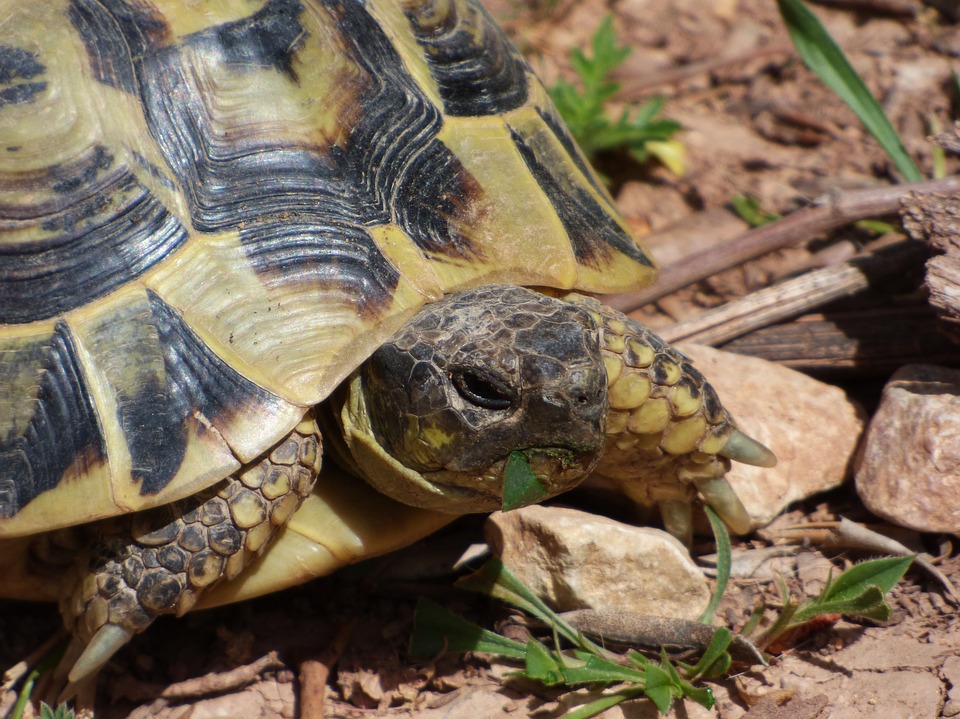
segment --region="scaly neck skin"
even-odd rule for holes
[[[708,382],[683,354],[673,348],[640,323],[588,297],[571,293],[562,299],[587,309],[599,326],[602,357],[609,381],[609,412],[607,418],[605,450],[594,474],[610,479],[638,504],[660,504],[668,530],[685,541],[689,540],[691,528],[689,504],[698,491],[735,532],[744,533],[751,529],[750,517],[724,477],[732,459],[757,466],[774,466],[776,459],[765,447],[740,432]]]

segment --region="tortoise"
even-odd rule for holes
[[[591,294],[629,291],[652,282],[656,271],[569,135],[529,65],[477,1],[465,0],[50,0],[5,6],[0,69],[0,594],[57,601],[74,640],[61,665],[72,688],[86,682],[123,644],[158,616],[273,591],[410,543],[461,514],[501,508],[505,464],[519,452],[540,483],[537,501],[570,489],[591,473],[615,479],[630,497],[666,508],[669,528],[682,535],[689,530],[689,504],[698,491],[737,530],[749,524],[724,476],[732,459],[768,467],[775,460],[767,449],[738,430],[712,389],[686,358],[637,322],[600,304]]]

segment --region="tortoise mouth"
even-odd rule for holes
[[[440,511],[460,514],[511,509],[544,500],[575,488],[590,472],[599,461],[600,453],[595,448],[543,447],[515,449],[481,470],[469,469],[441,469],[419,472],[423,479],[435,492],[428,504],[420,505]],[[518,471],[524,476],[516,478]]]

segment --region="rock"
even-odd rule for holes
[[[765,526],[792,503],[839,486],[848,475],[864,423],[864,411],[839,388],[818,381],[801,373],[765,360],[725,352],[700,345],[680,343],[678,348],[691,358],[698,369],[707,377],[742,430],[764,444],[776,454],[778,461],[776,468],[766,469],[734,463],[727,477],[751,516],[754,528]]]
[[[521,509],[493,514],[485,523],[485,536],[492,549],[521,581],[557,611],[580,609],[608,609],[695,620],[701,614],[710,598],[706,579],[678,541],[660,530],[632,526],[576,510],[552,507],[530,506]]]
[[[905,365],[893,375],[884,390],[879,407],[870,424],[856,470],[856,486],[861,499],[870,511],[896,524],[924,532],[943,532],[960,533],[960,372],[935,365]]]

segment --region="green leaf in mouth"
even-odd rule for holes
[[[502,505],[503,510],[507,511],[529,505],[540,501],[548,496],[547,491],[531,469],[528,460],[522,452],[516,451],[510,454],[507,460],[504,471]]]

